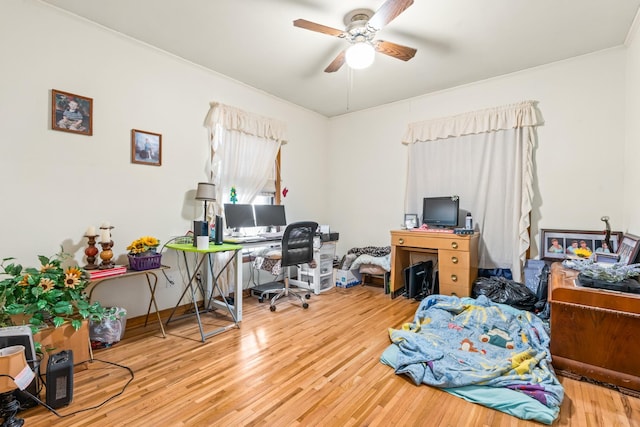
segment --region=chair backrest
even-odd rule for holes
[[[315,222],[307,221],[302,221],[289,224],[284,231],[282,239],[282,253],[281,266],[290,266],[302,264],[310,262],[314,258],[313,249],[314,236],[319,225]]]

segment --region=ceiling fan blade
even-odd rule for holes
[[[416,49],[394,43],[381,40],[375,40],[373,43],[375,50],[379,52],[393,57],[405,61],[407,61],[414,57],[417,51]]]
[[[317,32],[338,37],[342,36],[344,35],[344,31],[333,28],[302,19],[298,19],[293,21],[293,25],[297,27]]]
[[[345,54],[346,50],[342,50],[338,55],[327,67],[324,71],[328,73],[330,73],[338,71],[345,62]]]
[[[375,13],[368,22],[368,25],[378,30],[382,28],[394,19],[415,2],[412,0],[387,0]]]

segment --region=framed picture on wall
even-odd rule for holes
[[[52,129],[67,132],[75,133],[85,135],[92,135],[93,115],[93,100],[92,98],[52,89],[52,94],[51,98],[52,102],[51,108],[52,120]]]
[[[131,142],[131,162],[133,163],[158,166],[161,166],[162,162],[162,134],[134,129],[132,129]]]
[[[542,229],[540,236],[540,249],[541,259],[553,261],[559,261],[569,258],[578,258],[579,256],[575,251],[579,248],[587,250],[587,253],[608,253],[612,254],[618,252],[622,236],[622,232],[611,232],[610,241],[612,247],[608,247],[605,241],[605,233],[600,231],[562,230],[554,229]]]
[[[628,234],[624,234],[622,241],[619,248],[618,247],[617,253],[619,256],[619,262],[625,264],[630,264],[634,263],[638,255],[640,248],[640,237]]]

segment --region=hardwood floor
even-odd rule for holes
[[[19,413],[27,426],[251,426],[537,426],[542,424],[522,420],[460,399],[440,390],[426,386],[417,386],[379,362],[379,357],[389,343],[387,327],[397,327],[411,319],[418,304],[402,298],[389,299],[380,288],[359,286],[348,289],[334,289],[311,299],[307,311],[289,302],[280,303],[276,312],[270,312],[267,303],[258,303],[256,298],[245,298],[244,318],[240,329],[232,329],[201,343],[195,318],[169,324],[167,338],[163,339],[156,323],[127,330],[126,338],[114,347],[94,352],[94,358],[129,366],[136,376],[123,393],[99,408],[60,418],[40,406]],[[556,426],[640,426],[640,400],[597,385],[560,377],[566,394]],[[67,414],[96,405],[119,392],[130,376],[126,370],[96,361],[87,364],[87,369],[75,372],[74,402],[57,412]],[[225,323],[210,314],[204,316],[207,331]]]

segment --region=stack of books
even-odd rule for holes
[[[89,270],[90,280],[94,280],[123,274],[127,272],[127,266],[121,265],[117,265],[112,268],[106,269]]]

